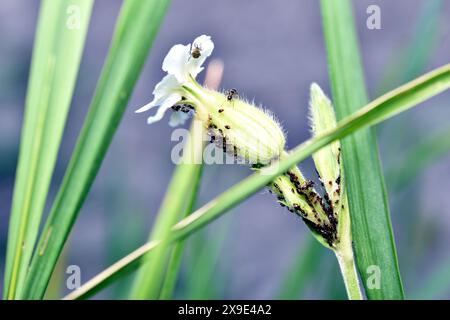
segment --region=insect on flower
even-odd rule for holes
[[[200,85],[196,80],[197,75],[204,69],[203,65],[214,49],[214,45],[209,36],[203,35],[196,38],[192,44],[183,45],[179,44],[175,45],[170,49],[163,62],[162,68],[167,74],[155,87],[153,92],[154,100],[135,112],[143,112],[158,107],[156,114],[148,118],[147,123],[151,124],[162,119],[168,109],[174,110],[168,125],[175,126],[182,124],[192,115],[201,122],[210,135],[214,135],[216,141],[224,141],[222,149],[235,153],[249,164],[259,164],[266,165],[279,157],[285,146],[285,137],[282,128],[271,113],[242,99],[237,99],[238,94],[236,89],[232,89],[223,93],[206,88]],[[227,103],[237,107],[227,109],[228,108],[221,106]],[[226,116],[221,113],[226,110]]]
[[[228,101],[232,101],[234,99],[238,97],[238,93],[237,89],[233,88],[234,89],[227,90],[226,95],[227,93],[227,99]]]
[[[201,55],[201,48],[199,44],[194,44],[190,54],[190,58],[191,57],[195,59],[198,59]]]

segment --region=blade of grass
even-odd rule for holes
[[[189,262],[186,268],[187,275],[184,280],[184,284],[183,299],[196,300],[224,299],[219,294],[226,290],[226,283],[228,274],[225,266],[218,270],[219,264],[219,260],[223,261],[227,253],[224,250],[224,246],[227,239],[232,234],[230,232],[233,216],[222,217],[219,225],[214,228],[212,237],[210,230],[204,229],[195,233],[195,236],[189,238]]]
[[[396,50],[398,55],[389,63],[383,76],[377,91],[381,94],[398,85],[414,78],[421,74],[427,65],[430,57],[433,53],[437,43],[438,37],[439,26],[441,22],[439,17],[442,12],[444,3],[444,0],[431,0],[422,3],[419,16],[411,31],[411,39],[407,46]],[[407,55],[408,59],[403,58]]]
[[[416,299],[420,300],[427,299],[446,299],[445,295],[450,292],[450,258],[446,256],[446,258],[435,266],[428,272],[428,276],[424,277],[423,281],[421,286],[413,290],[411,299]]]
[[[368,299],[402,299],[404,295],[397,259],[395,244],[390,219],[387,194],[378,153],[377,140],[373,130],[367,128],[352,135],[342,141],[343,158],[348,190],[348,195],[353,238],[358,268]],[[365,85],[364,75],[361,63],[355,26],[350,1],[339,1],[321,0],[324,30],[334,102],[338,119],[342,119],[354,113],[366,104],[368,100]],[[368,266],[376,266],[380,269],[382,279],[380,288],[367,287],[367,279],[371,274],[367,274]]]
[[[440,16],[442,12],[442,8],[444,4],[444,0],[433,0],[424,2],[421,6],[420,14],[411,31],[411,38],[408,44],[399,50],[396,50],[397,54],[388,65],[385,69],[382,79],[378,85],[379,89],[377,91],[380,95],[388,90],[408,81],[425,72],[429,61],[433,53],[438,40],[439,26],[441,22]],[[410,113],[400,117],[386,125],[382,125],[379,130],[378,139],[388,146],[384,149],[393,153],[400,148],[404,148],[406,140],[414,141],[421,136],[419,131],[406,130],[412,121]],[[389,181],[386,181],[388,186],[390,186]],[[389,179],[390,175],[384,175]],[[408,55],[408,59],[403,58]]]
[[[450,63],[416,79],[378,98],[353,114],[340,121],[334,129],[317,136],[306,141],[291,151],[289,155],[282,161],[275,163],[271,166],[258,172],[243,180],[185,218],[175,225],[172,229],[171,235],[167,242],[177,241],[184,238],[204,226],[249,197],[265,186],[275,178],[323,147],[356,131],[375,125],[409,109],[434,96],[450,88]],[[102,272],[66,297],[64,299],[80,299],[88,297],[104,287],[123,273],[133,270],[146,254],[160,244],[161,240],[154,240],[142,246]]]
[[[318,241],[314,238],[308,235],[308,237],[298,251],[297,255],[285,274],[278,292],[276,298],[281,300],[292,299],[298,299],[305,294],[304,292],[309,284],[313,282],[309,279],[314,279],[314,275],[318,276],[316,272],[324,258],[322,258],[324,251]]]
[[[50,277],[55,266],[58,257],[81,207],[93,182],[122,116],[130,95],[139,75],[147,55],[170,1],[152,0],[145,1],[129,0],[124,2],[115,30],[112,42],[94,97],[64,178],[62,184],[40,237],[37,249],[33,256],[30,270],[26,281],[23,299],[39,299],[43,297]]]
[[[194,120],[191,125],[190,133],[185,146],[182,161],[177,167],[172,178],[160,209],[155,223],[150,236],[149,241],[160,239],[166,239],[173,225],[182,217],[181,214],[190,213],[194,204],[200,178],[203,149],[203,126],[201,122]],[[164,278],[164,271],[169,259],[167,241],[163,241],[163,245],[158,246],[148,258],[149,261],[139,271],[135,279],[131,295],[131,299],[157,299],[160,295],[162,287],[162,281]],[[180,255],[179,248],[174,252]],[[173,277],[172,273],[169,277]]]
[[[430,135],[419,141],[402,156],[402,160],[387,170],[388,183],[392,190],[398,192],[403,188],[411,184],[424,170],[450,152],[450,132],[449,128],[446,128]],[[408,166],[403,164],[408,163]],[[411,159],[415,159],[412,162]]]
[[[19,157],[8,237],[4,298],[13,299],[20,294],[35,244],[63,132],[75,85],[93,4],[93,0],[73,0],[55,1],[47,0],[42,2],[38,22],[26,99],[26,104]]]
[[[170,254],[170,258],[168,262],[167,270],[162,285],[161,292],[159,298],[162,299],[171,299],[174,291],[185,247],[185,241],[182,240],[175,243]],[[183,218],[191,213],[196,203],[200,185],[200,181],[203,169],[203,163],[197,165],[193,164],[189,168],[194,171],[192,174],[192,189],[185,192],[179,189],[176,193],[185,194],[185,201],[187,204],[182,217]],[[209,63],[206,69],[205,86],[213,90],[217,90],[221,81],[223,73],[223,61],[214,59]],[[201,157],[203,152],[204,144],[197,150],[194,149]],[[191,145],[186,147],[187,150],[194,148],[191,139],[187,142]],[[195,134],[191,128],[191,136]],[[180,166],[178,169],[183,170]]]

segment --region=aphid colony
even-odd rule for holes
[[[226,153],[232,156],[236,159],[238,158],[238,149],[235,144],[227,139],[227,135],[222,128],[218,128],[218,126],[213,123],[213,119],[211,115],[209,115],[209,119],[207,126],[207,133],[210,137],[210,142],[215,143],[217,147],[222,149],[224,153]],[[233,101],[233,99],[237,98],[238,94],[237,89],[231,89],[226,91],[226,101],[229,102]],[[218,108],[217,112],[219,115],[224,113],[225,109],[223,105]],[[231,129],[231,126],[229,124],[225,124],[224,127],[225,131]]]
[[[309,228],[323,237],[330,247],[334,247],[339,241],[338,236],[338,215],[343,207],[340,198],[341,182],[340,176],[334,181],[323,181],[319,174],[319,178],[323,189],[325,189],[325,184],[328,184],[327,190],[333,190],[331,200],[326,190],[322,198],[315,189],[313,181],[307,180],[304,178],[298,168],[294,167],[283,175],[278,177],[268,186],[270,192],[275,194],[280,205],[287,208],[291,212],[296,214],[302,218]]]

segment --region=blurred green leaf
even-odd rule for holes
[[[397,55],[394,58],[388,65],[380,83],[380,89],[378,92],[383,93],[390,89],[410,80],[421,74],[425,68],[428,62],[430,57],[434,51],[437,41],[440,22],[439,16],[443,10],[444,0],[429,0],[422,2],[421,7],[420,14],[417,21],[411,31],[411,38],[407,46],[396,50]]]
[[[343,157],[347,186],[353,238],[359,272],[366,290],[366,294],[369,299],[402,299],[404,294],[397,260],[397,256],[390,218],[387,195],[380,163],[376,137],[372,129],[365,129],[352,135],[342,141]],[[351,5],[348,0],[339,1],[321,0],[323,22],[334,102],[338,119],[342,119],[360,110],[368,101],[365,85],[364,75],[361,63],[355,26]],[[379,266],[382,279],[380,288],[367,288],[367,279],[371,274],[367,274],[368,266]]]
[[[171,236],[163,242],[177,241],[186,237],[219,217],[224,213],[249,197],[268,184],[275,178],[323,147],[354,132],[377,124],[413,107],[430,98],[450,88],[450,63],[422,76],[376,99],[350,116],[340,121],[336,127],[329,131],[308,140],[292,150],[286,158],[267,167],[240,182],[203,206],[190,215],[179,222],[172,229]],[[133,269],[146,258],[148,253],[158,247],[162,241],[158,239],[150,242],[142,246],[102,272],[66,297],[66,299],[80,299],[88,297],[107,285],[122,274]]]
[[[8,237],[4,298],[11,299],[20,297],[36,240],[64,128],[75,85],[93,4],[93,0],[64,0],[58,1],[46,0],[41,3],[26,100],[25,114],[22,132],[19,159],[17,170]]]
[[[285,273],[277,298],[282,300],[291,299],[297,299],[305,295],[305,291],[313,278],[318,277],[317,271],[320,265],[323,261],[322,256],[324,252],[322,245],[314,238],[308,235],[308,237],[298,251],[297,255],[290,266],[290,267]]]
[[[173,298],[173,295],[181,265],[181,262],[185,248],[185,240],[180,240],[174,244],[172,250],[170,254],[170,258],[168,262],[168,266],[162,286],[161,293],[159,297],[161,299],[169,299]],[[185,197],[187,204],[186,208],[184,211],[183,218],[189,215],[193,210],[197,199],[197,195],[199,190],[201,177],[203,169],[203,163],[198,165],[192,165],[193,174],[192,188],[186,192]],[[203,148],[200,150],[203,151]]]
[[[93,100],[61,186],[38,243],[38,247],[33,257],[30,271],[26,281],[26,285],[23,298],[28,299],[38,299],[43,297],[50,277],[53,271],[58,257],[98,171],[125,109],[130,96],[170,1],[156,0],[141,1],[137,0],[126,0],[123,5],[114,34],[112,42]]]
[[[395,165],[388,169],[386,174],[388,178],[389,185],[393,191],[399,191],[404,187],[409,185],[428,167],[450,152],[450,130],[446,128],[425,137],[421,141],[417,141],[415,145],[407,150],[405,154],[400,156],[400,158]]]
[[[226,285],[227,274],[222,270],[218,271],[219,259],[223,260],[226,255],[223,249],[226,240],[230,234],[230,229],[232,222],[232,216],[222,217],[219,225],[215,225],[213,230],[204,229],[197,233],[189,239],[189,249],[190,249],[188,262],[186,268],[186,275],[184,283],[183,299],[201,300],[220,299],[219,293],[225,289]]]
[[[447,298],[443,295],[450,293],[450,258],[448,257],[443,261],[442,261],[435,266],[427,273],[428,275],[421,280],[422,285],[414,290],[412,290],[411,299],[434,299]]]
[[[187,139],[183,152],[182,162],[176,168],[160,209],[155,223],[150,236],[149,241],[167,238],[174,224],[191,212],[195,201],[201,176],[203,148],[203,125],[198,121],[194,120],[191,125],[190,135]],[[131,299],[158,299],[162,291],[165,297],[169,297],[173,289],[178,272],[181,256],[185,245],[181,241],[176,244],[170,260],[168,253],[168,246],[162,245],[155,249],[148,258],[150,260],[139,271],[135,279],[131,295]],[[168,264],[168,268],[166,278],[164,282],[164,271]],[[165,287],[161,287],[164,283]]]

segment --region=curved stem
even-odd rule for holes
[[[359,280],[352,249],[350,247],[349,250],[345,250],[335,251],[336,256],[338,261],[345,285],[347,293],[349,300],[363,300],[363,295],[361,289]]]

